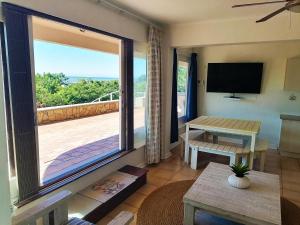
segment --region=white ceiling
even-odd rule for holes
[[[237,19],[235,18],[255,17],[260,18],[284,6],[284,3],[271,4],[269,5],[254,6],[242,8],[231,8],[232,5],[237,4],[271,1],[273,0],[107,0],[125,9],[138,14],[158,23],[169,24],[181,23],[196,22],[210,20]]]

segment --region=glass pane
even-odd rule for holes
[[[186,91],[187,85],[188,67],[188,63],[180,61],[179,61],[178,65],[177,84],[177,97],[178,105],[177,109],[178,115],[179,118],[185,116],[186,100]]]
[[[35,75],[35,85],[38,127],[40,178],[42,186],[75,172],[120,150],[120,118],[119,104],[120,82],[120,72],[119,40],[95,33],[90,34],[79,30],[73,31],[72,35],[73,39],[68,39],[68,26],[60,24],[61,32],[65,32],[65,36],[61,36],[61,42],[53,42],[48,40],[48,36],[42,36],[47,40],[41,40],[38,32],[40,28],[37,24],[34,39]],[[92,44],[83,48],[76,39],[84,40],[90,44],[92,39],[98,45],[94,49]],[[115,46],[118,52],[106,51],[105,44]],[[54,32],[52,29],[55,24],[51,27],[46,27],[48,32]],[[103,51],[100,50],[103,44]],[[66,30],[61,29],[66,26]]]
[[[135,145],[141,144],[145,143],[145,101],[147,82],[147,71],[146,48],[146,44],[140,43],[135,43],[134,50],[134,106],[134,133]]]

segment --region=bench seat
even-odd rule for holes
[[[242,157],[243,158],[243,162],[246,163],[248,159],[248,157],[250,150],[247,148],[243,148],[234,146],[218,144],[206,142],[195,140],[190,140],[189,143],[190,148],[192,149],[191,166],[192,169],[197,169],[197,167],[198,151],[203,152],[221,155],[228,156],[230,157],[230,165],[232,165],[238,163],[239,158]]]
[[[231,154],[247,154],[251,151],[249,149],[245,148],[238,147],[234,146],[218,144],[206,142],[199,141],[195,140],[191,140],[189,143],[191,148],[196,147],[200,148],[199,149],[199,151],[207,152],[209,153],[218,152],[222,153],[226,155]]]
[[[186,163],[189,163],[190,159],[190,148],[187,152],[185,149],[186,135],[186,133],[183,133],[178,136],[180,137],[182,141],[181,146],[181,157],[182,159],[184,154],[184,159]],[[205,136],[206,132],[206,131],[196,129],[198,130],[190,130],[189,133],[189,138],[188,136],[189,141],[192,140],[203,140]]]

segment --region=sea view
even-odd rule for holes
[[[90,80],[97,81],[112,80],[118,80],[118,78],[106,77],[93,77],[77,76],[65,76],[68,78],[68,82],[71,83],[75,83],[81,80]]]

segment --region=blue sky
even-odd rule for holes
[[[35,72],[38,73],[50,72],[55,73],[63,73],[68,76],[93,77],[102,77],[117,78],[119,75],[119,56],[112,54],[86,49],[63,45],[42,41],[35,40],[34,43]],[[136,77],[140,75],[145,74],[146,64],[146,60],[141,58],[134,58],[134,76]]]

